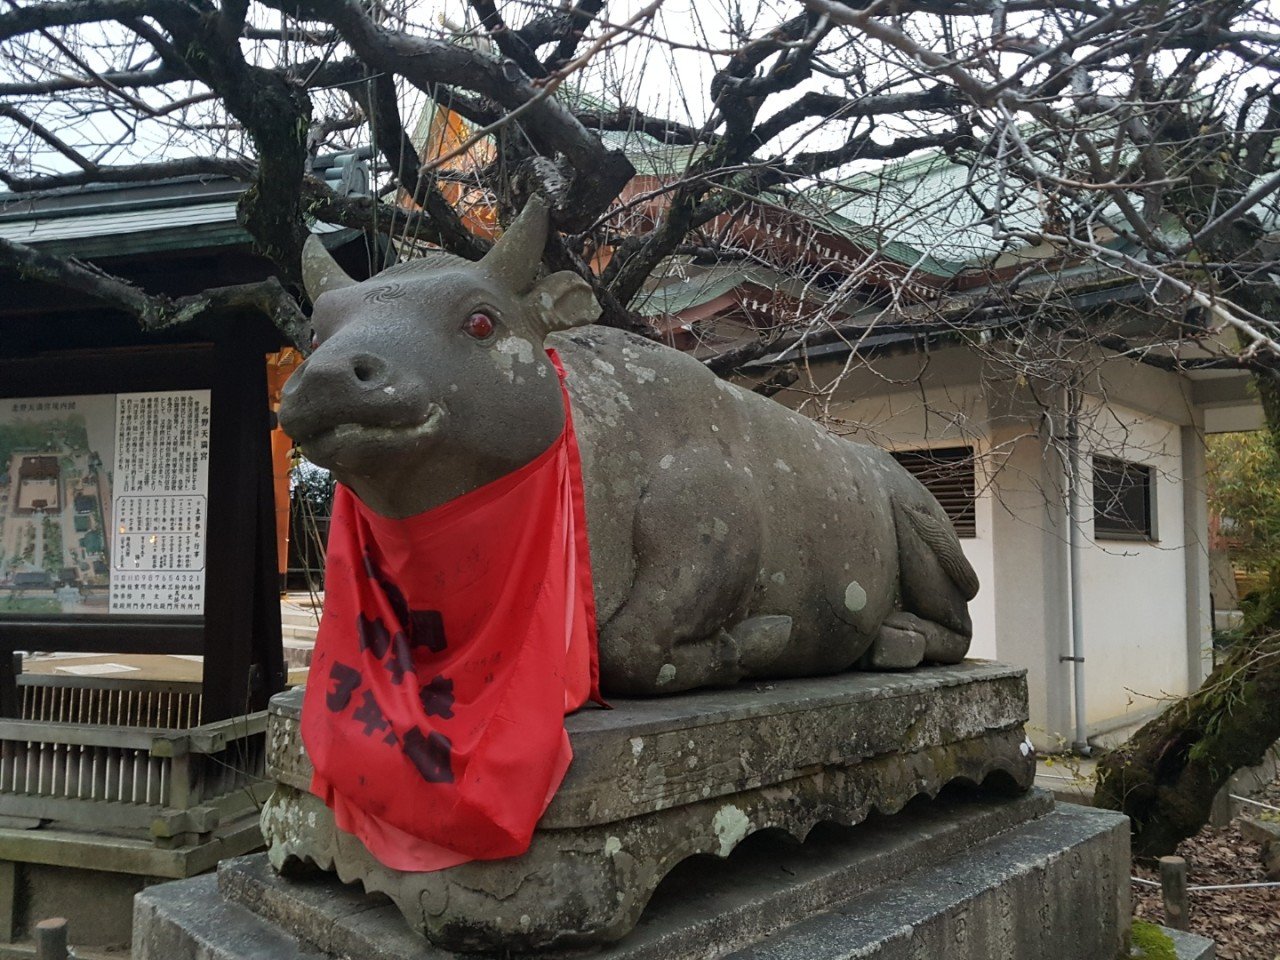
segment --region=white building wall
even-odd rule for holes
[[[1026,668],[1029,704],[1027,731],[1039,750],[1060,750],[1063,736],[1070,742],[1072,694],[1070,664],[1061,659],[1070,653],[1070,632],[1066,533],[1061,464],[1054,452],[1044,444],[1044,435],[1028,423],[1003,418],[993,429],[995,480],[992,493],[994,579],[996,584],[996,635],[999,660]]]
[[[1082,582],[1084,593],[1084,639],[1086,663],[1087,722],[1090,726],[1113,725],[1119,718],[1153,709],[1164,697],[1188,693],[1186,526],[1184,512],[1182,428],[1176,423],[1122,405],[1090,399],[1083,414],[1081,445],[1085,491],[1092,491],[1092,456],[1098,454],[1151,467],[1155,509],[1153,541],[1095,539],[1091,515],[1083,523]]]

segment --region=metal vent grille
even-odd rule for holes
[[[975,473],[973,448],[968,446],[892,452],[892,456],[903,466],[937,499],[961,538],[972,538],[976,536],[975,502]]]

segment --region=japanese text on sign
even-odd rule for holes
[[[116,459],[114,475],[114,522],[110,590],[111,613],[196,615],[203,613],[209,453],[210,391],[195,391],[117,395],[116,412]]]

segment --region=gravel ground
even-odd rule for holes
[[[1216,941],[1218,960],[1280,960],[1280,887],[1190,892],[1190,930]],[[1244,837],[1239,830],[1238,819],[1226,828],[1207,827],[1178,846],[1177,853],[1188,861],[1188,885],[1234,884],[1265,881],[1260,854],[1260,844]],[[1133,884],[1135,917],[1162,923],[1163,911],[1159,889],[1140,884]],[[1135,862],[1134,876],[1158,881],[1158,871],[1152,863]],[[1256,798],[1280,808],[1280,779]]]

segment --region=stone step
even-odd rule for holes
[[[71,960],[130,960],[129,954],[122,949],[83,947],[73,942],[69,945],[71,952]],[[37,953],[36,946],[32,940],[7,943],[0,943],[0,960],[44,960]]]
[[[778,832],[758,834],[726,860],[687,860],[662,885],[632,934],[600,955],[618,960],[691,960],[704,954],[707,943],[739,944],[770,936],[823,907],[847,898],[852,893],[890,883],[920,862],[957,854],[1052,811],[1052,800],[1040,792],[1013,799],[993,800],[971,791],[952,790],[945,799],[918,803],[899,814],[850,829],[824,823],[804,845]],[[260,855],[225,862],[219,873],[221,894],[303,938],[314,938],[316,930],[327,931],[323,940],[313,940],[321,949],[340,955],[384,958],[376,949],[393,945],[386,958],[405,956],[410,949],[429,949],[386,898],[364,896],[356,885],[341,886],[330,874],[304,884],[281,880]],[[452,952],[431,948],[422,958],[453,957]]]
[[[135,898],[132,960],[317,960],[315,951],[242,908],[219,897],[215,875],[203,876],[149,888]]]
[[[1077,804],[1091,806],[1095,785],[1096,760],[1077,757],[1052,757],[1038,756],[1035,785],[1050,792],[1061,802]]]
[[[1129,917],[1127,820],[1115,813],[1065,805],[1028,821],[1028,812],[1046,807],[1048,800],[1040,793],[1014,801],[958,797],[914,804],[893,817],[877,817],[852,829],[821,825],[804,845],[767,831],[746,842],[729,859],[694,858],[667,878],[634,931],[622,941],[580,956],[610,960],[689,960],[732,956],[738,960],[894,960],[911,957],[981,960],[994,956],[1031,960],[1109,960],[1122,955]],[[359,957],[363,960],[443,960],[459,956],[426,944],[384,896],[370,896],[326,873],[288,881],[272,873],[263,854],[223,862],[216,885],[204,877],[150,888],[137,896],[134,960],[292,960],[315,948],[328,957]]]
[[[318,627],[319,619],[311,612],[293,612],[282,609],[281,618],[282,626],[286,628],[314,629]]]
[[[1127,817],[1111,812],[1060,803],[1053,814],[1008,832],[966,854],[924,864],[901,881],[851,899],[788,929],[784,937],[768,939],[727,955],[734,960],[849,960],[871,958],[944,957],[948,960],[985,960],[994,956],[1044,960],[1100,960],[1123,955],[1131,910],[1127,875],[1129,834]]]

